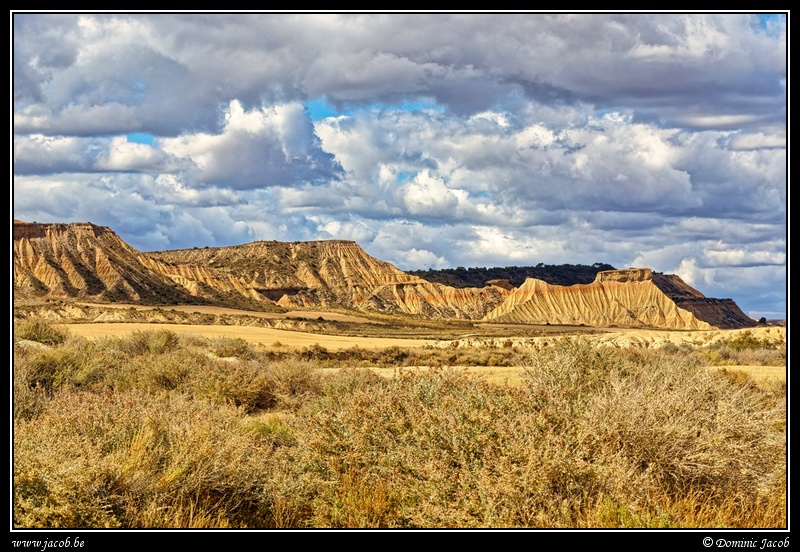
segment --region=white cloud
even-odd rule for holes
[[[443,268],[447,268],[449,264],[446,258],[437,255],[429,250],[413,248],[407,251],[402,252],[398,259],[400,266],[409,267],[419,267],[418,269],[432,268],[436,269]]]
[[[773,128],[762,131],[744,132],[737,133],[730,139],[729,147],[734,150],[756,150],[772,148],[786,148],[787,142],[785,130],[781,128]]]
[[[681,260],[680,264],[673,272],[681,277],[688,285],[698,288],[706,288],[714,283],[716,270],[712,268],[698,268],[695,258],[688,258]]]
[[[197,170],[191,176],[196,182],[238,189],[250,189],[324,182],[338,178],[340,170],[330,154],[323,151],[315,134],[313,126],[302,105],[296,103],[275,105],[246,111],[238,101],[232,101],[225,113],[225,122],[221,134],[193,134],[159,141],[165,151],[179,157],[190,159],[197,165]]]
[[[15,14],[13,21],[14,216],[38,220],[87,220],[112,227],[136,246],[156,248],[233,243],[253,239],[356,239],[374,255],[398,264],[448,266],[607,262],[619,267],[638,265],[665,272],[680,270],[706,293],[737,294],[732,272],[740,276],[741,289],[770,312],[786,308],[774,291],[785,288],[788,189],[786,17],[775,17],[764,29],[751,13],[666,14],[276,14]],[[313,124],[303,102],[324,96],[336,114]],[[128,142],[125,136],[136,131],[155,137],[151,145]]]
[[[113,138],[106,151],[97,156],[94,166],[97,171],[132,171],[170,173],[175,172],[183,168],[188,168],[186,163],[184,163],[165,152],[149,145],[130,142],[124,137]]]
[[[727,267],[734,266],[775,265],[783,265],[786,261],[786,255],[781,251],[776,251],[774,248],[776,244],[773,245],[773,249],[769,250],[751,251],[740,248],[717,250],[707,250],[705,254],[707,261],[710,265]]]

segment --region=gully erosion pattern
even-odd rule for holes
[[[146,253],[135,250],[110,229],[89,223],[45,224],[14,221],[14,293],[22,297],[78,298],[108,302],[135,302],[152,305],[213,305],[223,307],[345,309],[409,315],[424,319],[443,320],[453,319],[508,323],[638,327],[690,330],[751,327],[756,323],[744,314],[732,300],[707,298],[674,275],[659,274],[647,268],[599,271],[591,284],[555,285],[530,277],[517,288],[505,280],[488,280],[483,287],[456,288],[406,273],[391,264],[368,255],[356,242],[339,240],[304,242],[260,241],[236,246],[197,248]]]

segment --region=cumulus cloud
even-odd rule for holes
[[[46,126],[63,132],[70,125],[85,131],[101,124],[100,110],[88,110],[92,117],[81,124],[70,115],[71,106],[104,108],[107,131],[129,119],[128,109],[135,110],[134,120],[173,135],[191,129],[209,131],[215,126],[208,107],[240,98],[248,106],[323,95],[338,105],[390,102],[402,97],[427,96],[459,113],[478,113],[518,93],[541,104],[588,101],[607,108],[626,102],[647,114],[679,115],[674,100],[703,110],[695,115],[702,126],[730,123],[712,118],[736,115],[777,120],[784,105],[774,94],[785,77],[785,21],[769,33],[761,32],[752,14],[258,14],[101,14],[70,16],[28,14],[14,17],[15,78],[20,78],[19,105],[36,101],[49,109]],[[749,115],[741,113],[745,95],[761,97],[749,105]],[[26,118],[18,123],[33,130],[37,126]],[[764,102],[770,93],[776,102]]]
[[[355,239],[374,255],[405,268],[607,262],[617,267],[643,266],[684,275],[707,293],[736,294],[735,273],[754,310],[779,313],[786,303],[775,291],[785,288],[787,255],[787,17],[734,13],[674,14],[571,13],[459,14],[79,14],[13,14],[14,217],[42,221],[87,220],[112,227],[137,248],[148,249],[232,244],[250,240]],[[324,97],[330,116],[313,120],[307,104]],[[151,138],[145,143],[130,141],[133,132]]]
[[[99,155],[94,163],[93,168],[99,171],[135,171],[155,173],[171,173],[179,171],[184,167],[188,168],[187,164],[163,151],[146,144],[131,142],[123,137],[115,137],[108,146],[107,150]]]
[[[729,248],[718,250],[710,250],[706,251],[706,257],[709,263],[718,266],[749,266],[772,265],[784,265],[786,262],[786,255],[781,251],[776,251],[775,248],[778,244],[763,244],[770,246],[770,250],[749,251],[742,248],[734,249]]]
[[[289,186],[307,183],[326,183],[339,177],[341,169],[330,154],[322,150],[312,124],[303,106],[297,103],[277,105],[246,111],[238,101],[232,101],[225,113],[225,123],[221,133],[213,135],[202,133],[161,140],[163,150],[178,157],[192,159],[197,168],[192,177],[199,182],[238,189],[260,188],[279,185]]]

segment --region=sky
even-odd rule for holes
[[[139,251],[242,244],[253,241],[355,240],[370,254],[404,269],[610,263],[617,268],[644,267],[679,276],[708,297],[731,298],[751,317],[786,318],[788,249],[787,72],[787,13],[738,13],[58,13],[12,12],[13,144],[13,218],[31,222],[89,222],[109,227]]]

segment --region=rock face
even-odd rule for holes
[[[390,313],[399,313],[437,319],[480,319],[487,312],[502,302],[510,286],[492,285],[481,288],[458,289],[440,284],[435,284],[403,272],[391,264],[369,256],[356,242],[339,240],[284,243],[286,242],[262,241],[237,246],[156,252],[148,254],[161,266],[182,266],[173,263],[188,262],[196,266],[213,267],[219,273],[226,274],[250,296],[262,302],[274,302],[286,308],[320,308],[343,307]]]
[[[260,301],[273,302],[286,307],[327,307],[342,306],[352,308],[359,308],[375,289],[388,284],[417,283],[424,281],[401,271],[392,265],[370,256],[353,241],[332,240],[330,241],[290,242],[260,241],[237,246],[156,252],[147,254],[163,266],[174,266],[173,271],[187,263],[206,267],[219,277],[227,277],[240,291]],[[192,277],[197,281],[213,287],[205,274],[196,271]]]
[[[141,254],[123,241],[109,228],[86,223],[56,224],[42,224],[14,221],[13,236],[14,286],[16,290],[37,295],[47,295],[59,297],[91,297],[112,301],[144,301],[167,304],[186,301],[191,302],[191,296],[169,279],[159,274],[141,262]]]
[[[503,301],[509,292],[506,288],[491,285],[483,288],[456,288],[424,281],[414,283],[400,283],[381,286],[363,303],[362,308],[387,312],[400,312],[435,319],[478,319]]]
[[[528,279],[521,287],[510,293],[502,304],[486,315],[484,321],[538,324],[572,324],[576,325],[652,327],[676,329],[704,329],[754,326],[755,322],[747,316],[730,300],[707,299],[676,276],[654,273],[649,269],[628,269],[600,272],[593,283],[568,286],[554,286],[537,279]]]
[[[143,253],[131,247],[108,228],[87,223],[43,224],[14,221],[14,275],[15,293],[154,304],[203,304],[236,307],[267,308],[272,307],[329,309],[339,307],[367,311],[405,314],[432,319],[462,319],[535,324],[581,324],[595,326],[642,326],[678,329],[701,329],[743,327],[755,325],[730,299],[707,299],[676,276],[653,273],[649,268],[599,272],[593,283],[559,287],[531,277],[517,289],[506,279],[491,280],[483,288],[455,288],[405,273],[388,263],[370,256],[356,242],[339,240],[291,243],[264,241],[229,247],[199,248]]]

